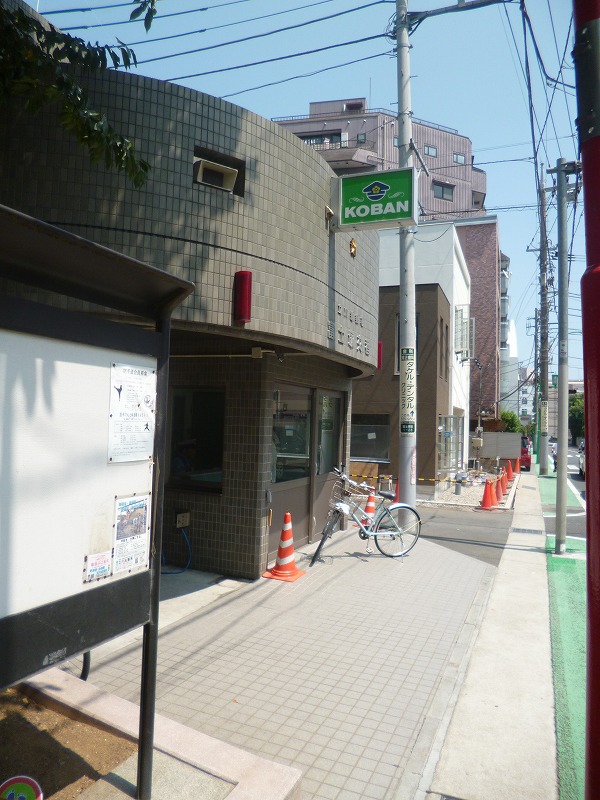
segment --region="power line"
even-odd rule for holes
[[[173,12],[165,14],[161,14],[159,18],[163,19],[180,16],[222,8],[226,6],[234,5],[252,1],[250,0],[230,0],[219,5],[203,7],[185,11]],[[64,32],[94,28],[101,28],[126,24],[134,23],[138,21],[137,19],[132,19],[114,22],[93,24],[91,25],[83,25],[67,27],[60,29]],[[58,13],[56,12],[46,12],[49,13]]]
[[[381,4],[390,2],[390,0],[376,0],[365,5],[333,14],[273,30],[248,36],[238,39],[181,52],[159,56],[143,60],[138,60],[138,65],[151,63],[165,60],[177,57],[195,54],[212,50],[231,45],[239,44],[277,34],[286,32],[321,22],[336,18]]]
[[[258,21],[276,16],[282,15],[336,1],[334,0],[319,0],[316,2],[259,16],[222,24],[194,31],[185,31],[181,33],[148,39],[127,43],[129,47],[136,47],[141,45],[150,44],[193,35],[200,33],[204,33]]]
[[[295,80],[309,77],[329,71],[352,65],[369,60],[387,55],[392,55],[394,51],[387,51],[385,52],[376,54],[359,59],[354,59],[350,61],[340,64],[324,68],[300,75],[293,76],[235,92],[223,95],[221,99],[226,99],[257,90],[281,84]]]
[[[385,38],[385,34],[378,34],[372,36],[346,42],[326,46],[312,50],[287,55],[244,64],[226,67],[208,71],[165,79],[171,82],[221,73],[260,65],[267,64],[313,54],[351,45],[375,40]]]

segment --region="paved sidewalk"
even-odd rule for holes
[[[324,552],[324,559],[293,584],[268,579],[241,586],[230,594],[166,627],[160,635],[157,698],[158,713],[256,754],[303,770],[302,798],[358,800],[400,798],[405,773],[417,755],[422,767],[428,756],[438,724],[437,713],[431,714],[440,689],[455,685],[456,667],[477,629],[496,570],[482,562],[422,539],[403,561],[368,554],[353,530],[335,536]],[[139,646],[133,641],[121,651],[106,653],[101,661],[95,652],[90,680],[104,690],[135,702],[139,691]],[[314,545],[295,552],[298,566],[306,569]]]
[[[414,799],[447,796],[472,800],[504,800],[508,798],[526,798],[530,800],[552,800],[558,796],[554,704],[544,526],[537,477],[522,473],[511,530],[489,601],[487,609],[437,762],[433,752],[429,771],[435,771],[430,781],[427,775]]]
[[[420,800],[450,797],[454,800],[490,800],[512,798],[555,800],[557,793],[544,528],[536,475],[522,474],[504,507],[511,510],[486,512],[464,507],[464,513],[481,520],[482,538],[492,514],[511,529],[499,568],[422,538],[404,561],[368,554],[353,529],[334,536],[323,552],[324,561],[307,568],[314,544],[296,551],[296,563],[308,572],[294,584],[273,580],[214,582],[215,577],[191,572],[165,577],[162,590],[171,598],[162,602],[157,689],[158,714],[266,759],[299,768],[303,771],[302,796],[306,800]],[[90,684],[134,703],[139,699],[140,637],[132,634],[94,651]],[[478,506],[483,487],[471,487],[470,506]],[[194,592],[207,579],[214,584]]]

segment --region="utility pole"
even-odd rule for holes
[[[573,52],[575,67],[578,113],[577,122],[585,188],[584,210],[586,239],[586,270],[581,281],[582,324],[585,391],[586,455],[587,579],[586,757],[585,800],[594,800],[600,796],[600,717],[598,713],[600,706],[600,412],[597,399],[600,393],[600,338],[597,333],[600,316],[600,206],[600,85],[598,66],[600,59],[600,10],[597,3],[586,0],[573,0],[575,44]]]
[[[567,189],[568,175],[578,172],[580,168],[578,163],[574,162],[567,163],[566,159],[559,158],[555,170],[548,170],[549,174],[557,173],[558,250],[558,327],[559,349],[558,374],[558,435],[555,550],[556,555],[564,554],[566,550],[566,516],[567,494],[568,444],[568,262],[568,234]]]
[[[399,233],[399,365],[399,446],[398,469],[398,499],[414,507],[416,503],[417,382],[416,377],[416,323],[415,300],[414,233],[413,228],[400,228]],[[427,18],[452,12],[457,12],[505,2],[505,0],[460,0],[456,5],[423,12],[409,13],[407,0],[396,0],[395,30],[397,53],[398,131],[399,168],[413,168],[412,113],[410,79],[410,55],[409,33],[411,28]]]
[[[540,188],[539,193],[540,215],[540,354],[540,401],[538,438],[539,444],[538,453],[539,475],[548,475],[548,401],[549,317],[547,276],[548,262],[546,216],[546,195],[544,169],[542,164],[540,172]]]
[[[414,234],[412,228],[399,228],[399,437],[398,500],[416,507],[416,432],[417,416],[416,356],[415,272],[414,267]],[[398,99],[398,147],[400,168],[412,168],[412,115],[411,104],[408,9],[406,0],[396,0],[396,31]]]

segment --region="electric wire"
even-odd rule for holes
[[[263,20],[269,18],[329,3],[336,1],[334,0],[319,0],[316,2],[259,16],[208,27],[194,31],[185,31],[180,33],[132,42],[126,44],[131,47],[136,47],[147,44],[152,44],[173,39],[185,37],[201,33],[211,32],[217,30]]]
[[[240,44],[297,29],[350,14],[359,11],[388,2],[388,0],[373,0],[373,2],[352,9],[346,10],[329,15],[273,30],[247,36],[237,39],[180,52],[158,56],[151,58],[142,60],[138,60],[138,65],[147,64],[179,57],[210,51],[224,47]]]
[[[392,51],[385,52],[372,55],[324,68],[300,75],[290,76],[290,77],[267,83],[230,93],[221,96],[221,99],[227,99],[251,92],[300,79],[310,77],[330,71],[385,56],[393,55]]]
[[[366,37],[359,39],[325,46],[311,50],[301,52],[248,63],[240,65],[235,65],[202,72],[168,78],[166,80],[172,82],[211,75],[256,66],[282,61],[322,52],[347,46],[377,40],[385,37],[385,34],[377,34],[372,36]]]
[[[215,6],[196,8],[190,10],[166,13],[160,14],[160,19],[176,17],[217,9],[228,6],[252,1],[250,0],[229,0],[226,2]],[[60,28],[64,32],[69,32],[75,30],[86,30],[92,28],[99,28],[112,27],[125,24],[129,24],[139,22],[137,18],[113,22],[101,23],[96,24],[75,26]],[[46,12],[49,13],[57,13],[55,12]]]

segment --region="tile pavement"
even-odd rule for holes
[[[422,539],[403,561],[368,553],[352,529],[336,535],[323,552],[323,559],[295,583],[266,580],[238,585],[234,591],[164,627],[160,635],[156,710],[165,716],[261,756],[303,769],[302,797],[329,800],[392,800],[400,797],[403,774],[417,745],[422,749],[428,714],[446,671],[477,627],[470,624],[475,600],[487,597],[495,568]],[[139,699],[140,643],[130,640],[121,648],[95,654],[91,681],[102,689],[135,702]],[[313,545],[296,552],[297,566],[307,568]]]

